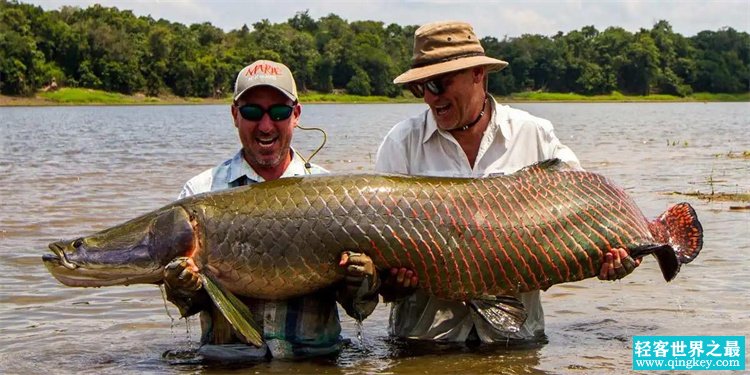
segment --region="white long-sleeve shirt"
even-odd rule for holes
[[[574,153],[555,136],[552,124],[547,120],[533,116],[526,112],[496,103],[493,97],[491,101],[492,116],[481,142],[479,151],[473,167],[457,141],[450,133],[439,129],[432,113],[429,109],[394,126],[385,137],[377,153],[375,170],[379,172],[415,175],[465,177],[483,177],[495,174],[509,174],[531,164],[551,158],[558,158],[575,168],[580,169],[580,164]],[[539,290],[518,295],[528,314],[521,331],[515,334],[500,333],[492,329],[481,317],[462,302],[443,300],[419,291],[404,300],[393,303],[389,323],[390,334],[404,338],[464,342],[474,326],[480,339],[484,342],[493,342],[511,339],[526,339],[543,335],[544,319]]]

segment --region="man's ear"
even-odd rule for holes
[[[483,66],[478,66],[473,68],[472,69],[472,74],[473,82],[476,83],[482,83],[484,79],[484,77],[486,73],[486,68]]]
[[[292,118],[292,125],[293,127],[297,127],[302,110],[302,105],[298,102],[294,107]]]
[[[237,105],[233,104],[231,105],[230,106],[230,110],[232,118],[233,123],[235,127],[238,127],[239,125],[238,121],[239,111]]]

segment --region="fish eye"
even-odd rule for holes
[[[72,244],[73,248],[77,249],[81,246],[83,245],[83,241],[80,237],[79,239],[74,240]]]

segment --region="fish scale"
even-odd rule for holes
[[[702,248],[703,232],[694,210],[686,202],[675,205],[649,223],[632,199],[620,188],[601,175],[589,172],[565,170],[558,160],[548,160],[509,175],[484,178],[455,178],[377,175],[324,175],[287,178],[185,198],[122,224],[85,237],[50,244],[51,253],[43,257],[46,266],[57,279],[69,286],[99,286],[163,282],[164,267],[175,259],[192,256],[207,286],[215,280],[228,290],[243,296],[273,300],[305,295],[338,282],[344,277],[344,269],[337,264],[343,251],[366,252],[381,273],[400,266],[413,270],[419,279],[418,286],[439,297],[457,301],[536,290],[598,275],[606,253],[615,248],[625,248],[632,257],[655,254],[665,280],[674,279],[682,264],[692,261]]]
[[[630,249],[656,243],[646,218],[625,192],[600,175],[579,171],[564,171],[537,165],[508,176],[474,179],[369,175],[315,176],[282,179],[219,193],[195,196],[178,203],[199,218],[200,230],[206,240],[201,251],[194,256],[199,266],[209,264],[219,270],[218,279],[232,292],[263,299],[283,299],[312,292],[343,278],[343,270],[335,266],[341,251],[352,250],[368,253],[379,271],[404,266],[416,272],[422,288],[439,297],[461,300],[484,295],[502,295],[547,288],[558,283],[579,280],[597,275],[606,252],[615,247]]]

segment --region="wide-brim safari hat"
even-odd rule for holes
[[[478,66],[487,66],[489,71],[498,71],[508,66],[507,62],[486,56],[484,50],[471,25],[465,22],[451,21],[443,21],[423,25],[415,31],[413,52],[411,69],[396,77],[393,82],[397,85],[421,80],[450,72]]]

